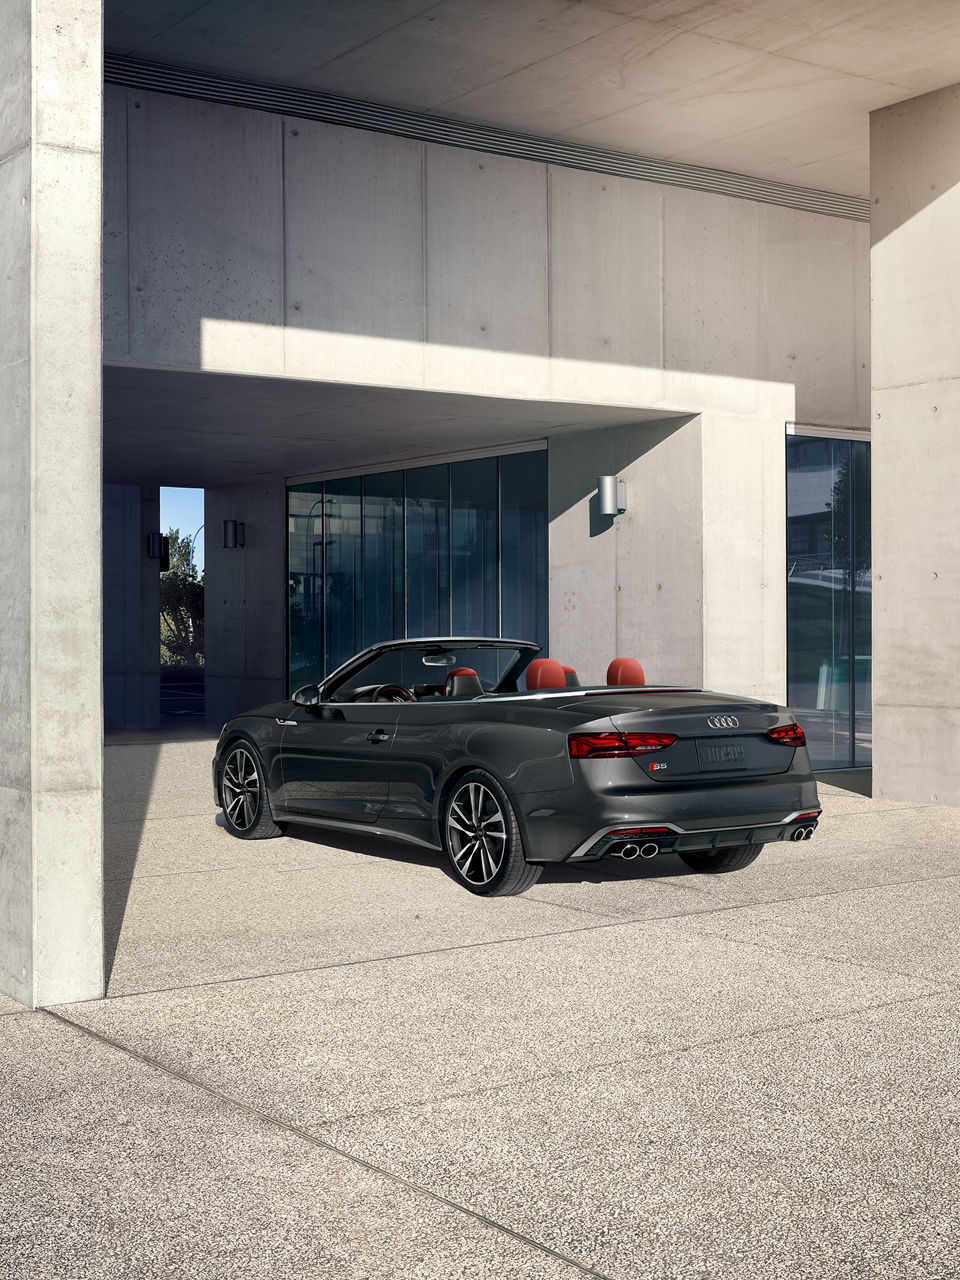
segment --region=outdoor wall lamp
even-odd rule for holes
[[[151,559],[161,560],[160,568],[161,572],[166,572],[170,568],[169,553],[169,538],[158,531],[151,531],[147,537],[147,556]]]
[[[597,480],[597,486],[599,513],[602,516],[616,516],[626,511],[626,484],[624,480],[615,475],[598,475]]]
[[[245,525],[243,521],[229,520],[223,520],[223,549],[243,548],[245,544]]]

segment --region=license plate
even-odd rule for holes
[[[744,744],[732,738],[718,738],[716,739],[698,739],[696,743],[700,767],[704,771],[712,770],[720,771],[747,767],[746,754]]]

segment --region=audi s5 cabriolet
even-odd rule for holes
[[[691,688],[647,686],[639,662],[614,658],[603,686],[581,687],[575,673],[528,642],[477,638],[435,638],[374,644],[321,682],[298,689],[290,699],[240,714],[223,726],[213,763],[214,792],[228,831],[243,839],[277,836],[288,822],[379,834],[446,853],[454,879],[476,895],[520,894],[538,879],[545,863],[588,863],[611,856],[653,858],[674,853],[699,873],[734,871],[752,863],[766,842],[809,839],[821,812],[802,730],[786,706]]]

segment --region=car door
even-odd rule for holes
[[[281,756],[284,807],[289,811],[361,823],[375,822],[388,797],[391,752],[400,705],[389,703],[322,703],[312,706],[294,705],[282,731]]]

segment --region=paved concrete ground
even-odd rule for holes
[[[675,860],[553,871],[520,899],[480,900],[455,887],[438,860],[399,845],[302,831],[271,842],[233,841],[214,820],[207,779],[211,743],[184,740],[164,745],[131,742],[107,748],[108,1000],[30,1013],[0,998],[0,1276],[17,1280],[221,1277],[549,1280],[587,1275],[658,1280],[960,1277],[960,1038],[958,1034],[960,810],[882,804],[854,792],[824,786],[825,822],[813,842],[769,848],[753,867],[729,877],[697,877]]]

